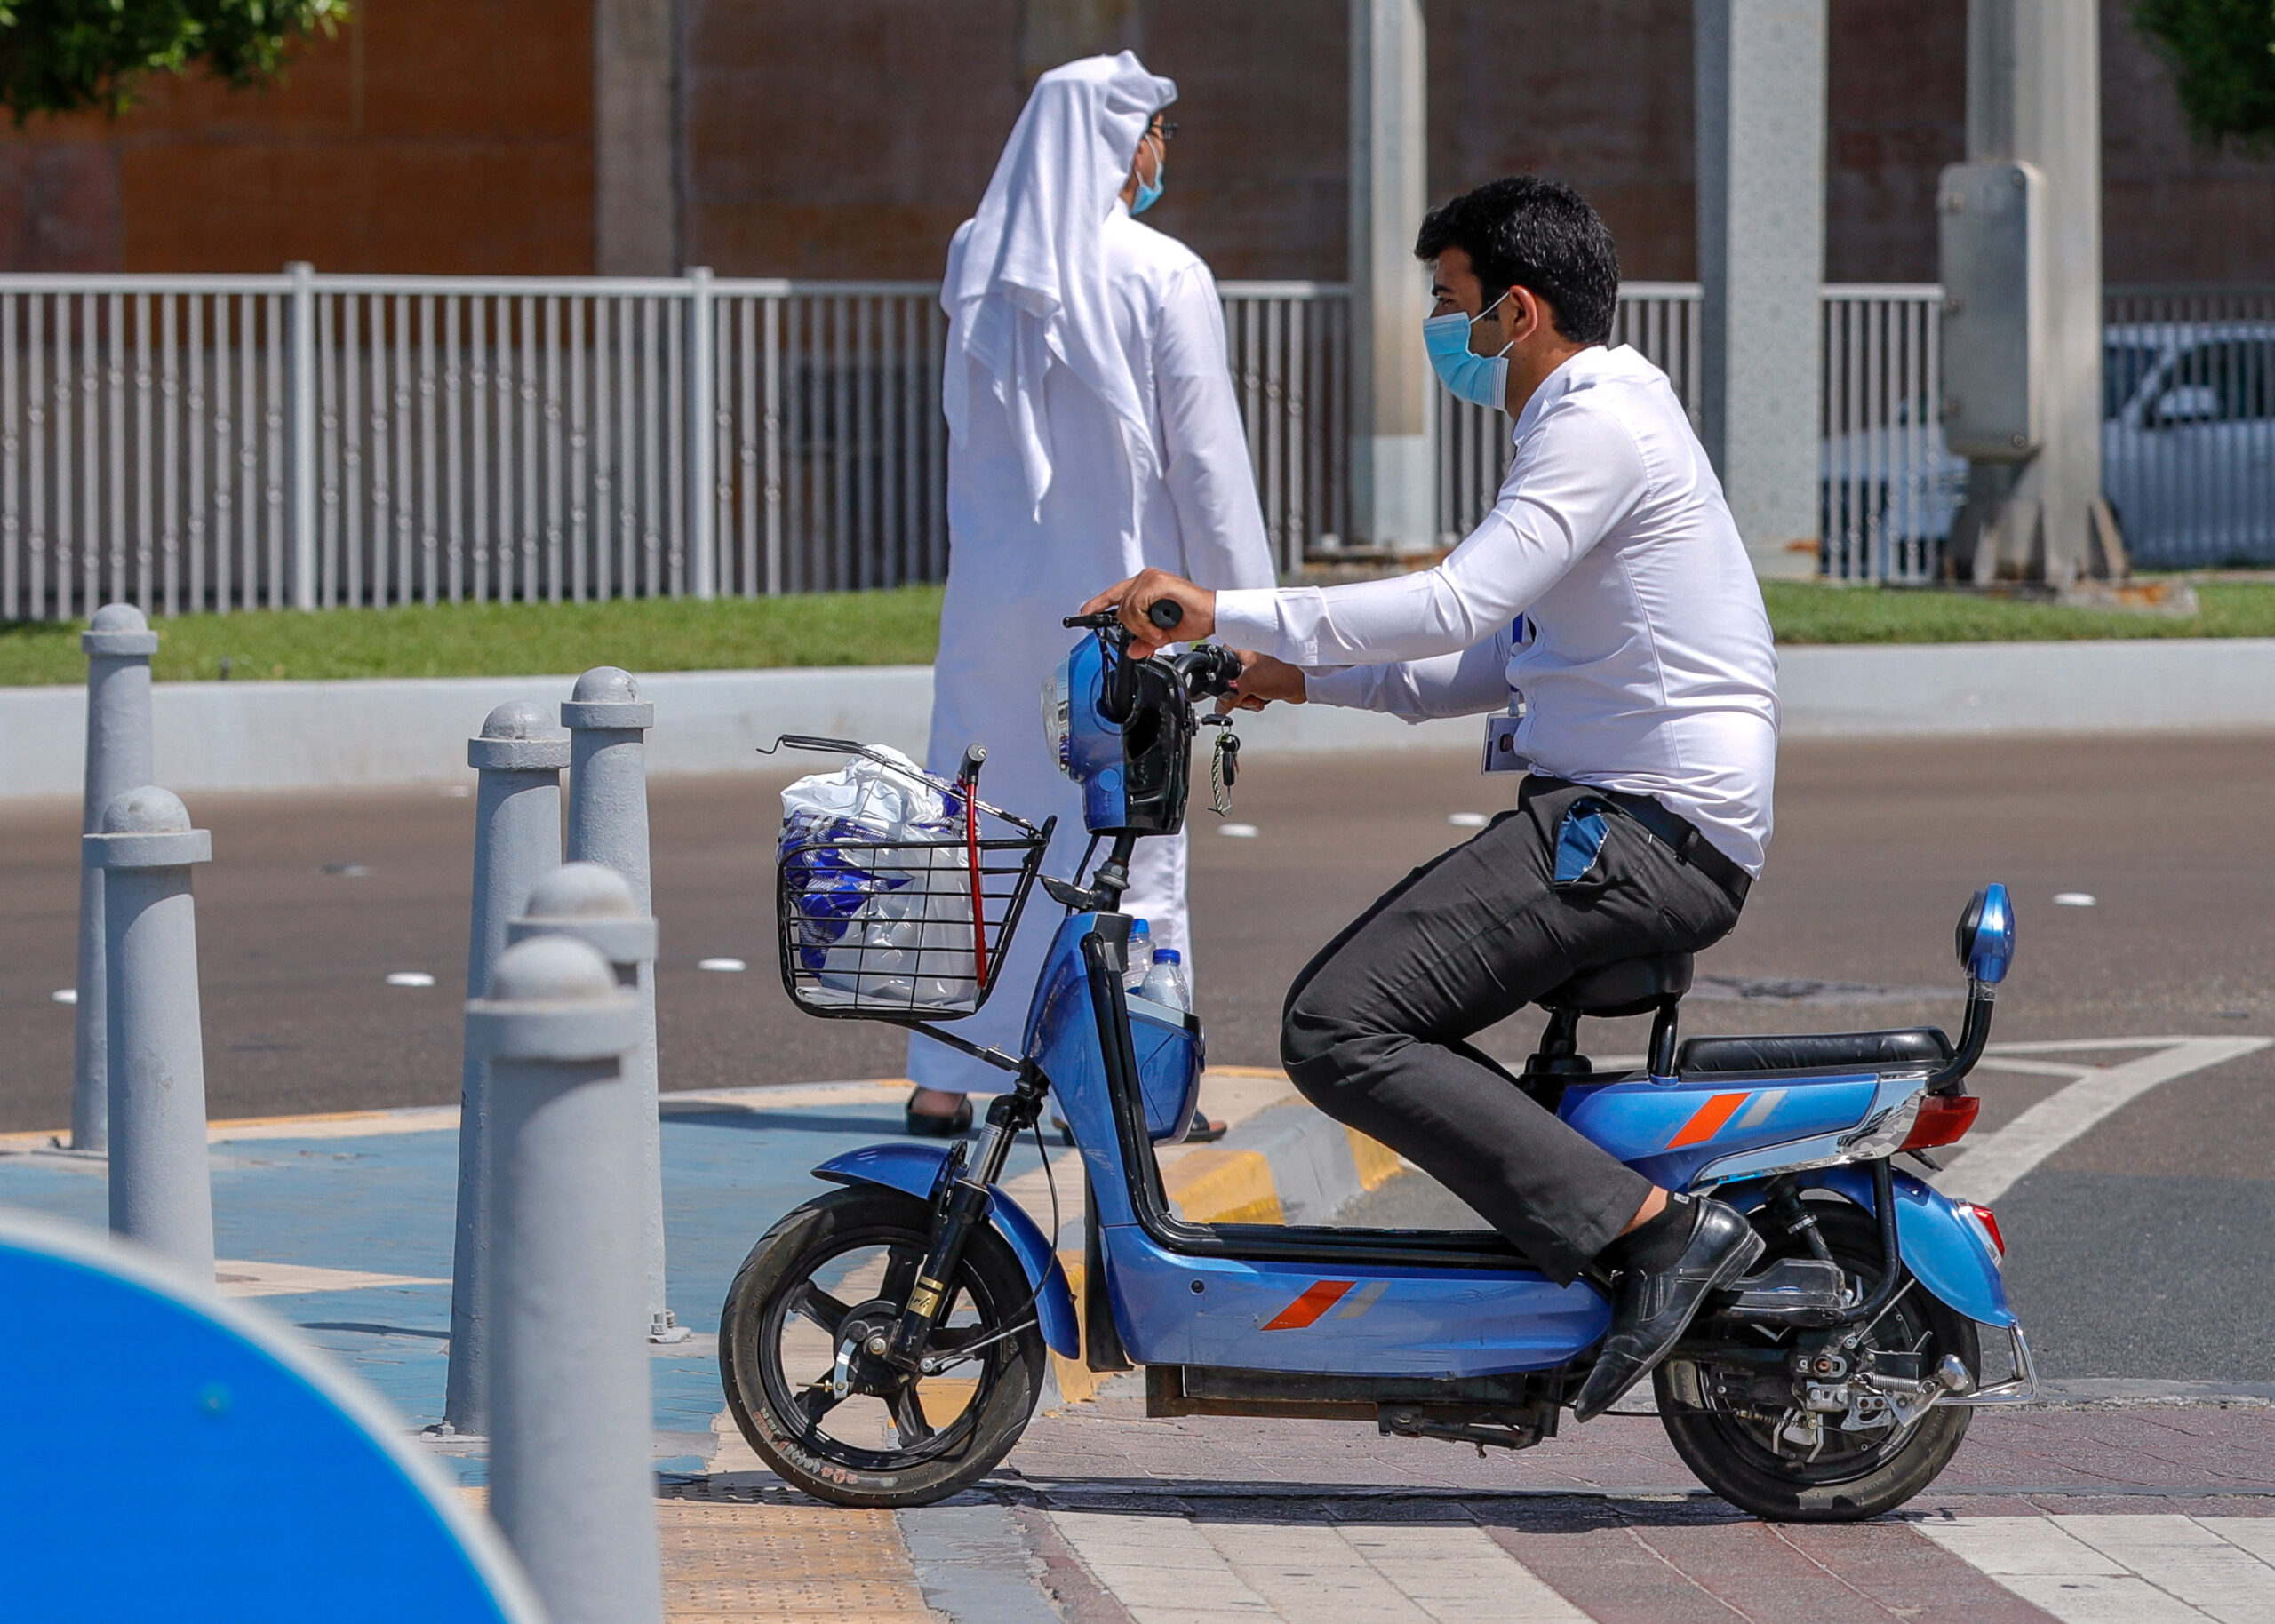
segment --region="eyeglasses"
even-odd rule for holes
[[[1165,139],[1175,138],[1180,126],[1175,122],[1157,119],[1149,123],[1146,135],[1161,137]]]

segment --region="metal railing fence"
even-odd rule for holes
[[[938,406],[946,322],[932,283],[738,280],[320,276],[300,266],[275,276],[0,276],[0,618],[70,618],[116,597],[159,612],[650,595],[766,594],[938,580],[946,572],[946,431]],[[2106,483],[2138,562],[2165,563],[2275,559],[2275,291],[2111,290]],[[1939,289],[1907,284],[1825,288],[1820,504],[1825,573],[1851,580],[1931,577],[1965,483],[1937,426]],[[1227,350],[1270,537],[1283,571],[1348,537],[1348,291],[1338,283],[1225,283]],[[1491,506],[1510,453],[1505,418],[1439,394],[1437,508],[1441,541],[1459,537]],[[1701,300],[1696,283],[1631,283],[1622,290],[1615,335],[1664,368],[1696,418]]]

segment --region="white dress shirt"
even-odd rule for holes
[[[1393,712],[1411,720],[1495,712],[1522,698],[1517,748],[1539,773],[1654,799],[1695,824],[1719,850],[1758,875],[1769,836],[1778,712],[1772,635],[1752,569],[1710,464],[1666,376],[1630,347],[1585,349],[1550,374],[1514,425],[1514,455],[1492,512],[1437,568],[1393,578],[1321,588],[1218,592],[1217,639],[1306,667],[1312,701]]]

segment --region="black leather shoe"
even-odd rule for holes
[[[955,1112],[946,1115],[920,1111],[915,1109],[916,1094],[913,1093],[905,1110],[905,1131],[912,1136],[946,1138],[960,1137],[970,1129],[974,1119],[973,1109],[969,1098],[961,1101]]]
[[[1690,1239],[1674,1265],[1655,1271],[1629,1269],[1619,1276],[1610,1328],[1595,1363],[1571,1405],[1576,1420],[1585,1421],[1606,1410],[1663,1359],[1684,1333],[1710,1293],[1739,1278],[1759,1260],[1767,1247],[1742,1214],[1727,1204],[1703,1198]]]

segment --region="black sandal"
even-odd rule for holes
[[[1215,1142],[1225,1137],[1229,1130],[1228,1125],[1212,1121],[1197,1107],[1183,1142],[1190,1144]]]
[[[954,1112],[948,1115],[917,1111],[915,1103],[922,1089],[912,1093],[905,1110],[906,1131],[910,1136],[937,1138],[959,1138],[970,1129],[974,1119],[973,1107],[968,1097],[962,1100]]]

